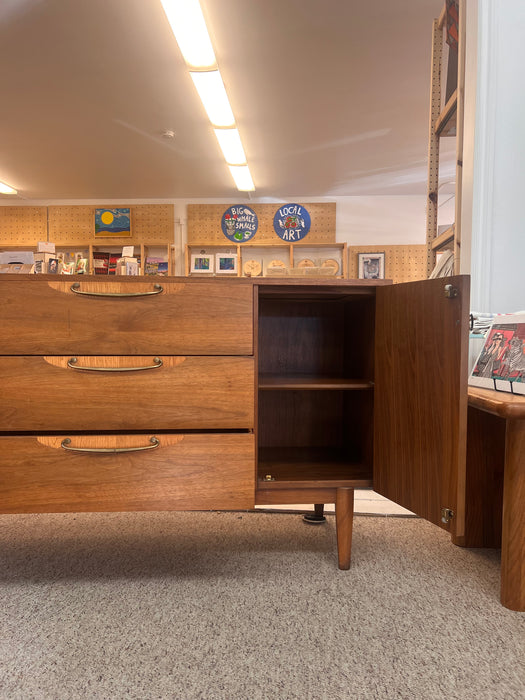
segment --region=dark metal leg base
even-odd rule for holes
[[[326,519],[324,515],[324,504],[314,504],[314,513],[307,513],[303,515],[303,520],[310,524],[321,524],[326,522]]]

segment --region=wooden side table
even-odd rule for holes
[[[468,450],[476,461],[479,470],[479,459],[491,460],[493,469],[498,469],[493,465],[499,461],[503,464],[503,486],[501,528],[501,603],[507,608],[517,611],[525,611],[525,397],[474,387],[468,387],[468,405],[473,419],[469,416]],[[473,546],[491,546],[486,539],[482,543],[478,542]],[[492,493],[492,498],[497,499],[497,488]],[[486,484],[486,491],[490,491],[490,485],[487,479]],[[499,512],[498,504],[494,503],[495,512]],[[468,536],[464,545],[471,546]],[[484,515],[486,520],[493,516]],[[481,411],[485,415],[475,415]]]

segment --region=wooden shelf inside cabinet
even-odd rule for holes
[[[310,487],[315,483],[315,487],[368,487],[372,485],[371,467],[367,465],[353,462],[347,459],[344,450],[335,448],[289,447],[287,448],[263,448],[259,449],[258,470],[259,486],[265,489],[291,487],[295,488]]]
[[[259,381],[258,385],[260,390],[284,390],[288,389],[295,390],[369,390],[373,389],[373,385],[372,381],[351,379],[336,377],[329,377],[302,375],[290,375],[284,376],[273,374],[264,374],[259,376]]]

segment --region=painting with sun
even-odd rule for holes
[[[131,237],[131,225],[130,208],[114,208],[112,209],[95,209],[95,237]]]

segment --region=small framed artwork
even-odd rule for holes
[[[358,279],[385,279],[385,252],[381,253],[358,253]]]
[[[519,313],[499,316],[489,329],[483,346],[470,375],[468,383],[473,386],[525,396],[525,313]]]
[[[215,270],[216,274],[237,274],[237,254],[221,253],[216,253],[216,259]]]
[[[214,256],[209,254],[191,254],[191,266],[190,271],[193,275],[193,273],[214,273]]]
[[[97,209],[95,211],[95,238],[127,237],[131,237],[131,215],[130,208]]]

